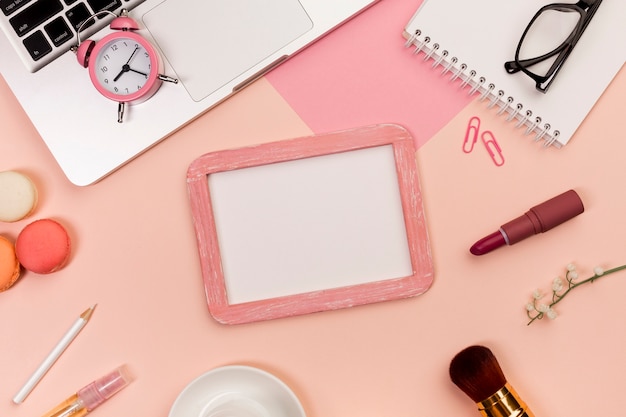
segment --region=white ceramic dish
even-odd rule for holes
[[[304,410],[297,397],[287,385],[272,374],[257,368],[246,366],[234,365],[217,368],[207,372],[195,379],[184,388],[171,407],[168,417],[306,417]]]

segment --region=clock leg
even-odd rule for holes
[[[158,78],[162,81],[170,82],[176,84],[178,83],[178,79],[166,75],[160,74],[159,73]]]
[[[122,123],[125,110],[125,103],[123,102],[119,102],[118,105],[118,117],[117,119],[118,123]]]

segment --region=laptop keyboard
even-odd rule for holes
[[[34,72],[69,50],[77,41],[77,31],[86,20],[96,13],[107,10],[117,14],[121,8],[130,9],[145,0],[0,0],[0,25],[28,68]],[[101,13],[98,18],[92,19],[81,28],[81,41],[109,23],[112,17],[105,13]]]

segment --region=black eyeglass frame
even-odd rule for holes
[[[544,6],[536,13],[527,26],[522,35],[516,49],[514,61],[507,61],[504,65],[505,69],[510,75],[521,71],[527,75],[535,81],[537,90],[543,93],[546,93],[593,17],[603,0],[580,0],[576,3],[555,3]],[[533,58],[520,60],[519,54],[524,40],[534,23],[542,13],[548,10],[553,10],[565,12],[576,12],[580,14],[580,18],[576,26],[570,35],[555,49],[543,55]],[[543,75],[536,74],[527,68],[558,55],[548,71]]]

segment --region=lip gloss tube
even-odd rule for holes
[[[123,365],[106,375],[92,382],[81,389],[41,417],[80,417],[84,416],[100,405],[129,384],[132,380],[125,365]]]

